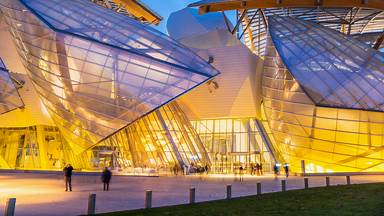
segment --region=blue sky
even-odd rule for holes
[[[140,0],[143,2],[163,17],[164,19],[159,26],[155,27],[159,30],[166,33],[166,25],[167,19],[172,12],[185,8],[188,4],[193,3],[199,1],[197,0]],[[232,12],[226,12],[226,14],[230,20],[231,20],[234,24],[236,15],[235,16],[235,11],[230,11]]]

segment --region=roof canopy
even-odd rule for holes
[[[269,16],[269,32],[277,50],[281,58],[291,73],[316,104],[325,106],[380,111],[384,111],[384,54],[351,37],[316,23],[291,17],[275,16]]]

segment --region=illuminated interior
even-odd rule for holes
[[[234,173],[243,165],[247,173],[255,163],[262,163],[264,172],[271,172],[275,163],[289,163],[293,172],[319,173],[328,172],[375,172],[384,170],[384,54],[376,49],[382,47],[378,39],[383,34],[384,14],[374,0],[368,8],[331,7],[271,7],[265,6],[245,8],[233,1],[202,1],[196,4],[205,14],[213,10],[231,8],[238,9],[238,23],[232,26],[224,13],[210,13],[202,16],[197,9],[186,8],[169,15],[167,26],[169,36],[152,28],[149,24],[158,24],[162,18],[139,1],[120,0],[1,0],[0,8],[8,33],[0,32],[3,41],[13,40],[13,45],[5,45],[21,59],[17,63],[15,55],[1,55],[0,68],[0,169],[60,170],[67,162],[84,171],[95,170],[108,166],[123,172],[134,172],[138,170],[169,171],[171,167],[209,166],[212,173]],[[26,71],[18,71],[22,64]]]

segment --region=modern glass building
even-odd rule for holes
[[[384,54],[378,50],[384,38],[384,5],[375,1],[341,7],[334,2],[325,0],[323,5],[294,5],[256,4],[250,1],[204,1],[191,5],[200,7],[200,12],[238,10],[238,22],[232,25],[223,13],[209,13],[201,16],[196,9],[188,8],[172,13],[167,22],[168,36],[152,28],[149,24],[158,24],[162,18],[140,2],[103,0],[94,1],[84,0],[3,0],[0,5],[4,27],[9,31],[0,31],[4,48],[0,55],[10,70],[0,63],[0,147],[0,168],[13,169],[34,169],[55,170],[70,162],[82,170],[92,170],[107,166],[130,172],[167,169],[176,165],[180,167],[209,165],[214,173],[233,173],[240,166],[250,167],[256,163],[262,163],[265,171],[269,171],[275,163],[289,163],[295,172],[348,172],[383,171],[384,149],[383,89]]]

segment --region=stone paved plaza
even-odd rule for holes
[[[111,185],[111,190],[107,192],[102,191],[102,185],[99,176],[79,176],[75,175],[73,178],[73,192],[65,192],[64,183],[62,176],[55,174],[6,174],[2,173],[0,176],[0,191],[1,207],[0,212],[3,213],[6,198],[14,197],[17,198],[16,205],[16,215],[21,216],[26,215],[41,216],[45,215],[49,216],[60,215],[64,216],[86,214],[88,194],[93,193],[97,193],[96,212],[98,213],[143,208],[144,204],[145,190],[153,190],[153,207],[187,203],[189,198],[189,187],[196,187],[196,200],[199,202],[210,200],[223,199],[226,193],[225,189],[227,184],[232,184],[232,196],[236,197],[256,194],[256,182],[262,182],[262,193],[277,191],[281,190],[281,180],[286,178],[281,177],[277,180],[270,175],[260,177],[252,176],[245,176],[244,182],[234,181],[234,176],[215,176],[213,175],[201,177],[196,176],[160,177],[138,177],[114,176]],[[384,175],[363,175],[351,177],[352,184],[375,182],[384,182]],[[287,183],[287,190],[304,188],[303,178],[293,176],[288,178]],[[318,177],[309,177],[309,181],[310,187],[325,186],[325,176]],[[342,184],[346,184],[346,178],[343,176],[331,176],[331,185]]]

